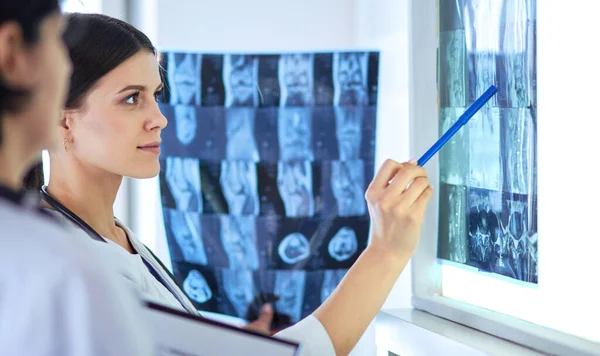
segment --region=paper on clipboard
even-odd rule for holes
[[[255,355],[300,356],[300,344],[256,333],[212,320],[195,317],[184,312],[157,304],[148,302],[145,309],[149,327],[155,344],[155,356],[214,356]]]

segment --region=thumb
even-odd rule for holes
[[[260,313],[257,319],[250,323],[245,326],[246,329],[261,333],[263,334],[270,335],[270,328],[273,318],[273,307],[269,304],[265,304],[261,309]]]
[[[268,303],[266,303],[261,309],[258,320],[270,326],[274,315],[272,306]]]

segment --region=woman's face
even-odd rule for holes
[[[88,95],[81,109],[77,109],[70,124],[73,154],[85,165],[115,174],[135,178],[149,178],[157,175],[160,168],[159,161],[161,130],[167,125],[167,121],[160,111],[155,98],[162,86],[157,59],[151,52],[142,50],[102,77]]]
[[[27,143],[31,145],[31,153],[38,155],[40,151],[56,143],[57,136],[56,127],[60,122],[62,109],[65,104],[71,70],[71,65],[66,48],[62,39],[63,29],[63,21],[61,15],[57,13],[45,18],[40,24],[38,41],[33,44],[23,43],[22,32],[13,27],[13,40],[17,39],[16,45],[5,52],[5,48],[0,48],[0,52],[4,52],[11,58],[4,55],[0,59],[5,63],[7,58],[14,64],[6,71],[2,68],[4,78],[11,87],[22,88],[32,92],[31,100],[27,102],[27,108],[19,114],[19,119],[14,122],[27,139]],[[6,36],[12,30],[4,26],[2,37]],[[2,45],[6,44],[6,38],[2,38]],[[10,135],[9,131],[4,135]]]

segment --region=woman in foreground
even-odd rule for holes
[[[34,196],[29,196],[21,191],[21,180],[31,165],[39,159],[41,150],[54,144],[58,134],[56,129],[65,100],[71,67],[62,38],[64,24],[57,0],[1,0],[0,5],[0,355],[78,356],[131,355],[150,355],[154,346],[139,319],[142,310],[137,296],[115,279],[109,263],[98,258],[96,251],[79,231],[71,229],[39,208]]]

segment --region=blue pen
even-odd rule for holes
[[[490,99],[497,93],[497,89],[493,84],[473,103],[443,135],[433,144],[431,148],[422,155],[417,162],[418,166],[422,166],[448,142],[452,136],[474,116],[483,106]]]

